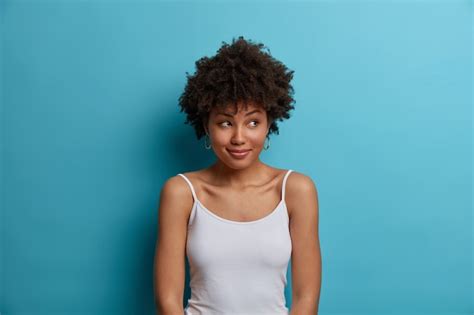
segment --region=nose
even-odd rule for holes
[[[245,140],[243,132],[242,127],[241,128],[240,126],[236,128],[234,133],[231,139],[231,143],[235,145],[245,144]]]

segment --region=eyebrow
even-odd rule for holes
[[[245,116],[248,116],[252,114],[257,112],[261,112],[261,110],[259,109],[255,109],[257,110],[254,110],[245,114]],[[217,115],[222,115],[226,116],[233,117],[233,115],[223,112],[218,112]]]

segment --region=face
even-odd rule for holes
[[[269,130],[269,124],[267,120],[267,113],[263,108],[250,103],[246,109],[239,103],[237,114],[233,105],[225,109],[217,108],[213,108],[210,113],[207,129],[212,147],[217,157],[224,163],[232,168],[244,168],[257,160],[262,149]],[[235,151],[245,151],[241,153]]]

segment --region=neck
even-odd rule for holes
[[[261,185],[263,179],[265,179],[268,168],[269,167],[258,159],[253,163],[246,168],[238,169],[234,169],[229,167],[223,163],[219,160],[209,168],[215,178],[215,183],[220,186],[224,186],[238,188],[244,188],[248,186],[256,186]]]

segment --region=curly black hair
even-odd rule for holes
[[[196,72],[193,76],[186,72],[187,82],[184,91],[179,98],[180,113],[184,111],[187,115],[185,123],[193,126],[198,140],[207,133],[203,125],[207,125],[210,110],[216,106],[222,108],[232,104],[236,107],[239,102],[243,102],[246,109],[248,102],[253,102],[265,108],[270,125],[269,134],[273,133],[280,134],[276,121],[290,118],[289,110],[294,109],[293,88],[290,82],[292,80],[294,71],[287,68],[284,64],[272,57],[268,48],[263,43],[255,43],[239,35],[237,41],[234,37],[230,46],[224,41],[214,57],[203,57],[195,62]],[[267,48],[268,52],[262,51],[261,48]]]

